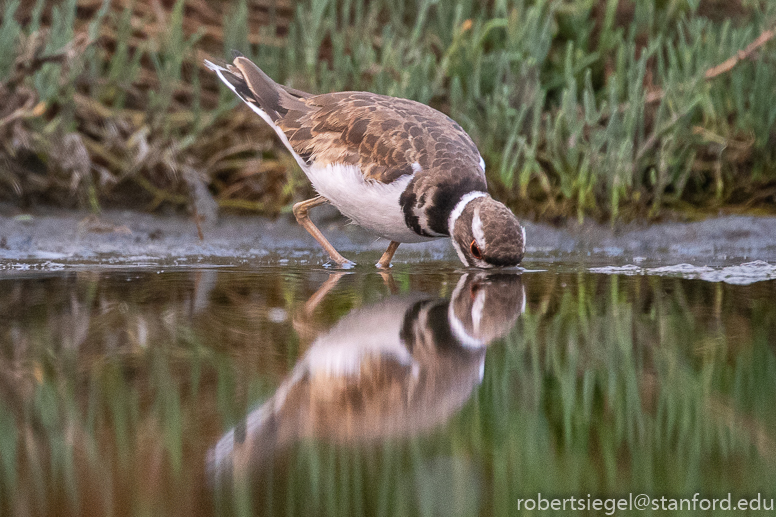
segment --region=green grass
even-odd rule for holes
[[[717,210],[773,212],[776,205],[776,105],[771,101],[776,74],[776,41],[770,41],[726,72],[706,80],[705,73],[742,50],[766,30],[776,28],[776,5],[756,0],[547,1],[437,2],[308,0],[297,2],[293,11],[279,10],[263,0],[210,4],[210,12],[180,0],[161,18],[148,2],[82,7],[76,14],[77,0],[52,4],[42,1],[20,14],[19,1],[4,2],[0,44],[17,52],[0,57],[0,121],[18,109],[17,118],[0,125],[2,139],[0,179],[9,186],[3,197],[27,203],[46,202],[93,208],[119,203],[153,209],[163,203],[187,206],[191,181],[204,183],[221,207],[275,213],[310,191],[303,177],[270,132],[201,66],[203,56],[228,56],[232,47],[255,59],[275,80],[309,91],[364,90],[411,98],[436,106],[461,123],[478,144],[486,162],[491,190],[520,214],[543,220],[568,216],[615,220]],[[12,62],[21,55],[39,57],[35,60]],[[74,39],[81,34],[92,39],[89,45]]]

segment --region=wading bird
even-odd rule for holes
[[[525,253],[525,231],[511,211],[488,194],[483,160],[471,138],[457,123],[439,111],[418,102],[366,92],[343,92],[315,95],[277,84],[245,56],[237,54],[232,64],[221,66],[206,60],[205,64],[241,99],[270,125],[294,157],[318,193],[316,197],[294,204],[293,211],[296,219],[321,245],[337,265],[347,268],[354,265],[336,250],[309,218],[308,210],[328,202],[354,222],[391,242],[376,266],[387,269],[399,244],[449,237],[460,259],[466,266],[484,268],[518,265]]]

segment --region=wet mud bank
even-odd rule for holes
[[[7,271],[13,263],[97,264],[184,263],[238,264],[245,263],[292,265],[322,264],[327,258],[315,241],[288,215],[274,219],[252,216],[223,216],[216,225],[198,229],[193,218],[180,215],[163,216],[131,211],[107,210],[98,216],[85,212],[50,209],[21,214],[16,208],[0,207],[0,257]],[[690,263],[696,265],[722,266],[757,260],[776,263],[776,217],[725,216],[692,223],[632,224],[612,227],[589,222],[559,228],[544,224],[526,223],[528,246],[525,262],[586,262],[592,265],[659,264]],[[345,255],[355,256],[360,264],[372,264],[384,250],[387,243],[325,210],[324,216],[316,222],[335,246]],[[449,240],[443,239],[423,244],[402,245],[394,259],[394,265],[426,261],[457,261]]]

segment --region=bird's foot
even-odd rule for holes
[[[343,258],[342,261],[331,259],[324,263],[323,266],[328,269],[342,269],[347,270],[355,268],[356,265],[357,264],[349,260]]]

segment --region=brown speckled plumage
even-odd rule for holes
[[[397,242],[409,242],[450,235],[451,216],[457,204],[467,193],[480,192],[487,196],[487,186],[481,157],[472,139],[457,123],[442,113],[418,102],[366,92],[343,92],[314,95],[277,84],[246,58],[239,56],[226,68],[207,63],[236,94],[275,127],[320,193],[324,193],[309,172],[314,170],[319,182],[330,174],[345,174],[347,170],[357,170],[366,184],[401,185],[397,202],[388,205],[380,198],[381,212],[370,220],[361,216],[372,209],[364,206],[355,209],[345,201],[347,194],[329,185],[333,194],[324,196],[347,215],[358,222]],[[483,253],[488,265],[514,265],[522,256],[524,246],[521,233],[519,241],[511,244],[502,238],[487,239],[499,245]],[[494,231],[493,224],[506,224],[508,237],[514,235],[514,227],[522,230],[513,215],[505,208],[485,217],[488,232]],[[404,222],[406,234],[394,233],[387,229],[386,221],[391,221],[390,229]],[[326,249],[328,242],[320,235],[316,237]],[[386,215],[387,206],[396,207],[390,216]],[[456,249],[468,248],[465,242]],[[475,262],[478,267],[487,267],[481,262]]]
[[[308,156],[323,163],[337,163],[358,164],[367,179],[388,183],[403,175],[413,173],[412,163],[418,163],[423,170],[444,170],[467,166],[478,170],[479,154],[475,145],[459,125],[443,114],[421,103],[365,92],[343,92],[310,96],[303,99],[304,109],[292,109],[276,121],[286,134],[295,151],[301,156]]]

